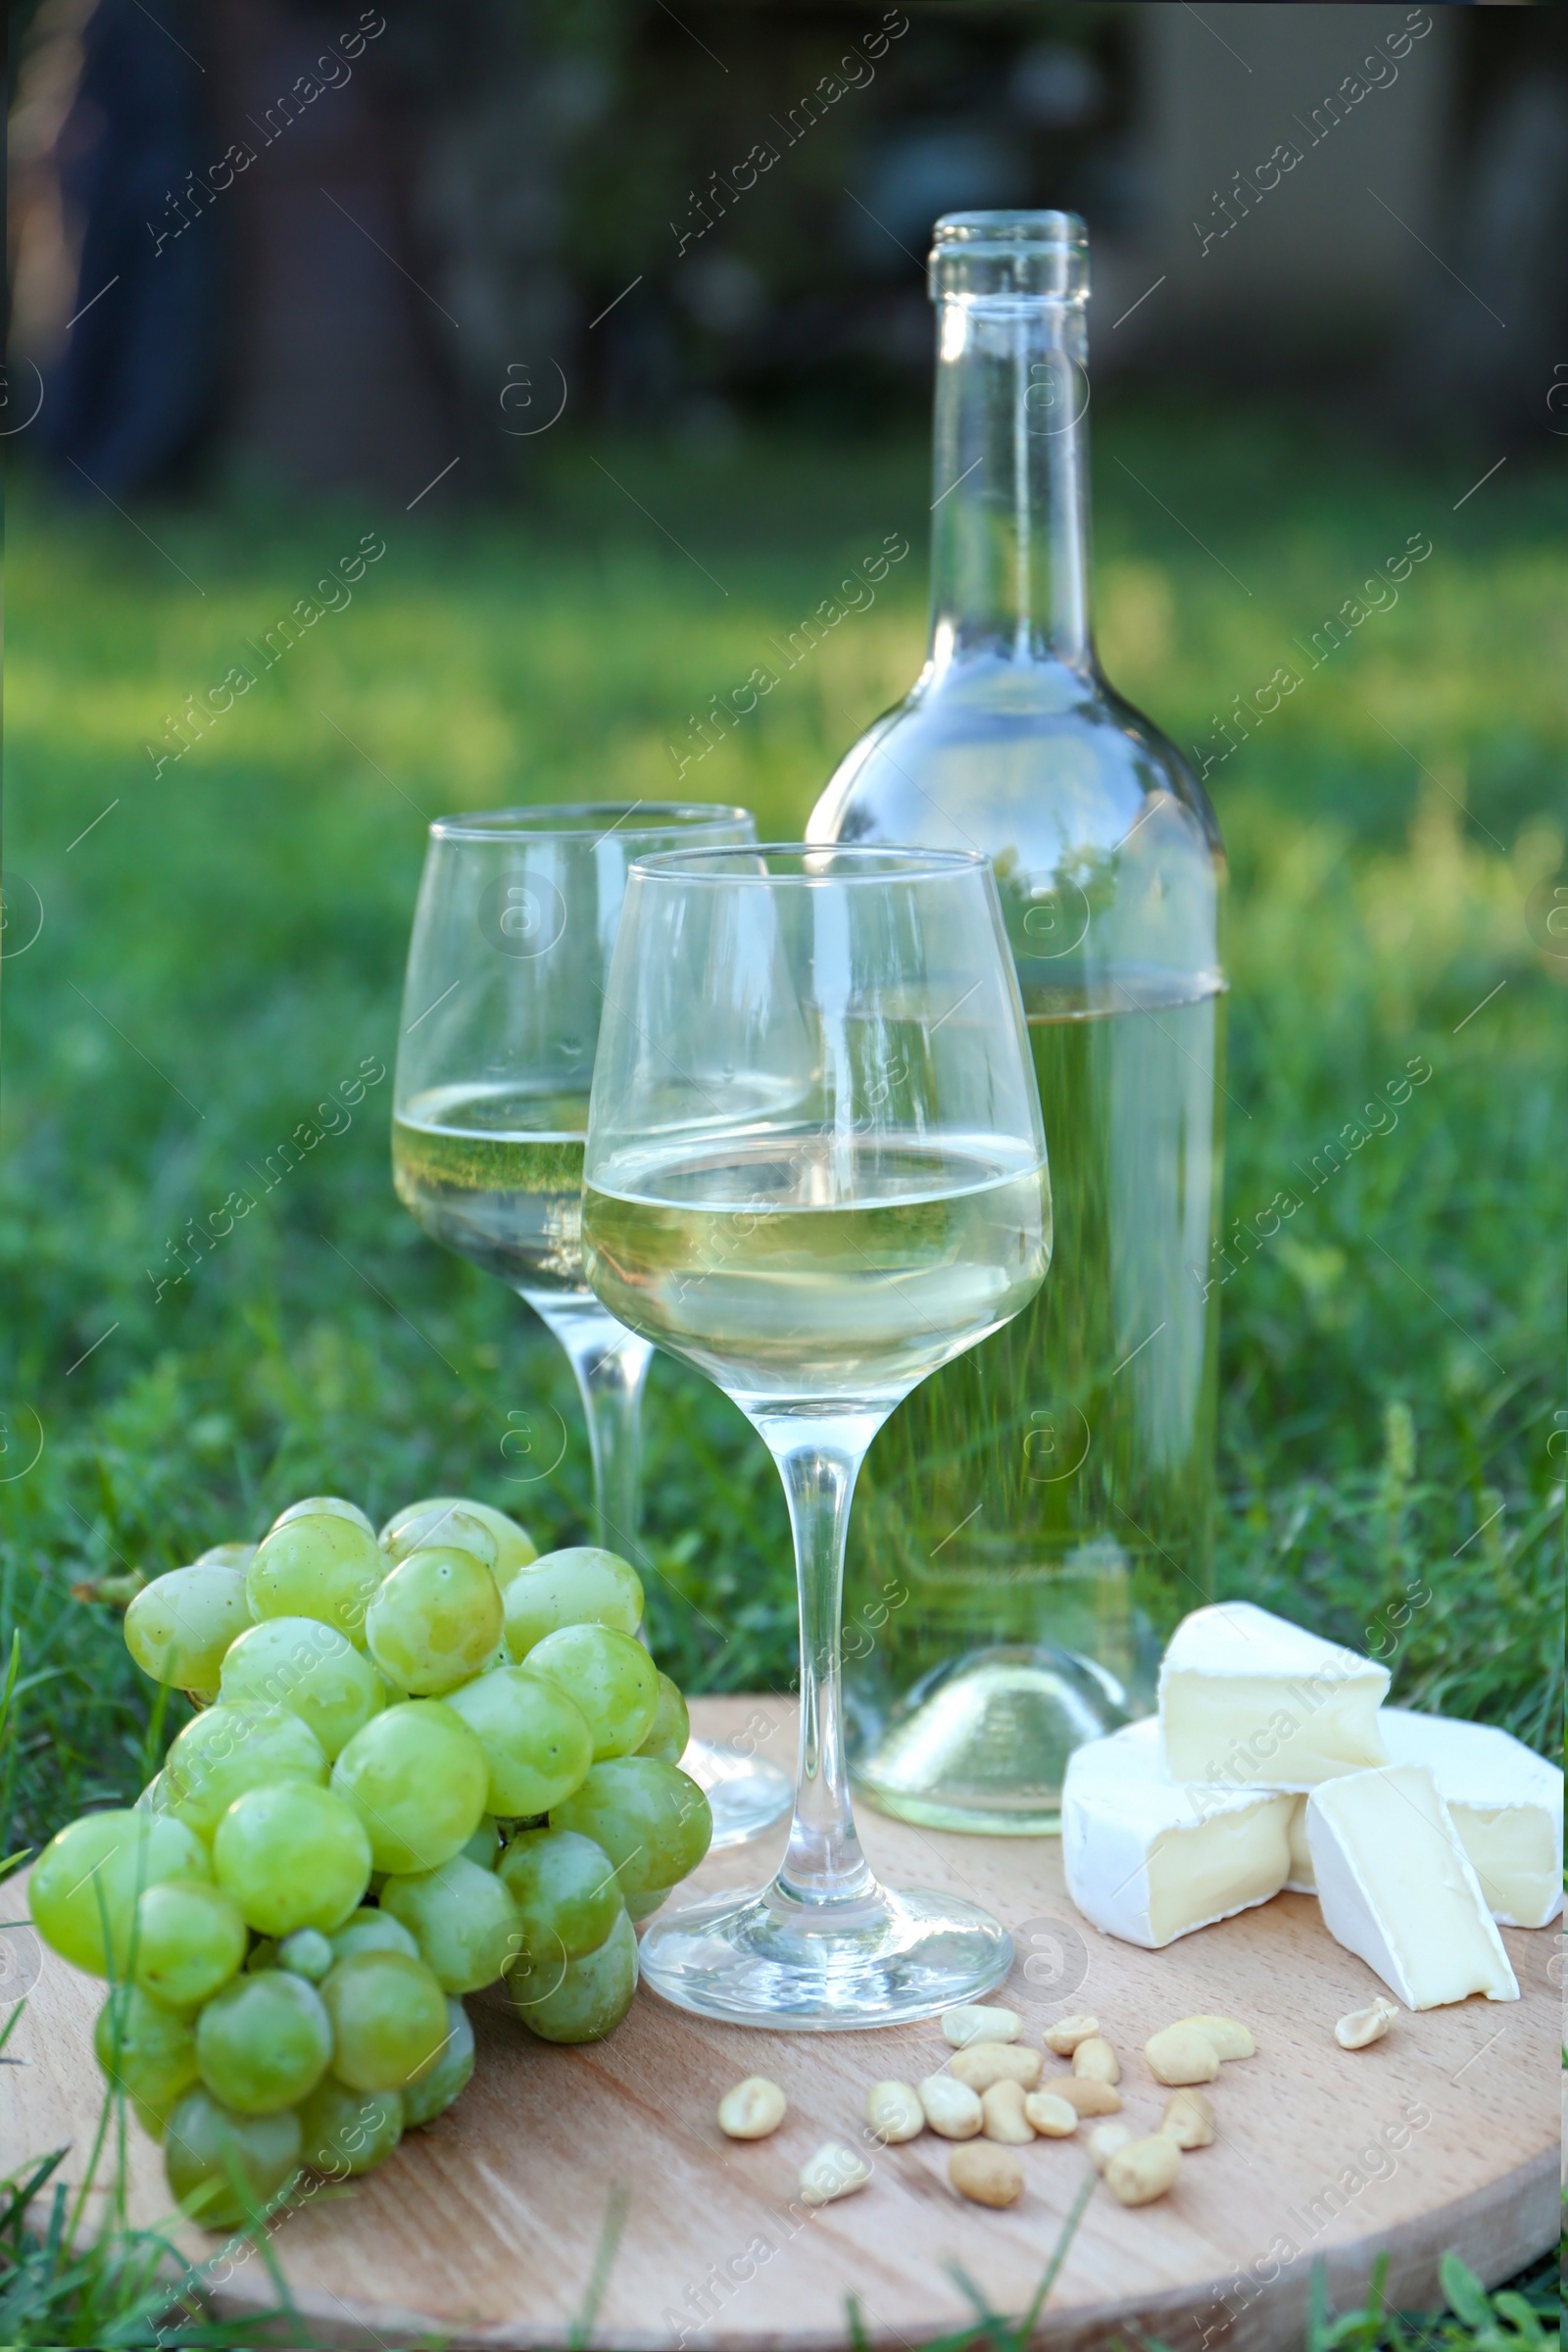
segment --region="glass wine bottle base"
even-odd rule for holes
[[[782,1817],[790,1808],[794,1790],[791,1779],[775,1765],[693,1736],[680,1759],[681,1768],[703,1788],[709,1799],[713,1824],[710,1850],[727,1848],[749,1840]]]
[[[857,1791],[880,1810],[917,1825],[988,1835],[1040,1835],[1059,1832],[1061,1785],[1072,1748],[1122,1728],[1132,1714],[1114,1679],[1093,1661],[1051,1647],[1016,1645],[972,1652],[928,1674],[902,1702],[873,1745],[857,1758],[852,1769]]]
[[[775,1884],[759,1896],[716,1896],[658,1918],[641,1938],[640,1968],[643,1981],[673,2005],[710,2018],[777,2030],[843,2031],[917,2021],[984,1995],[1001,1982],[1012,1964],[1012,1943],[1007,1932],[984,1911],[956,1897],[929,1891],[872,1889],[855,1902],[813,1905],[796,1903]]]

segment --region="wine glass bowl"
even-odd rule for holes
[[[433,822],[411,939],[393,1117],[393,1179],[399,1199],[429,1236],[508,1284],[537,1312],[567,1354],[582,1396],[592,1452],[598,1541],[640,1566],[640,1400],[652,1346],[614,1320],[587,1287],[581,1260],[582,1149],[607,973],[631,860],[679,840],[713,845],[749,842],[756,828],[748,810],[693,804],[642,802],[513,808],[457,814]],[[788,1783],[775,1767],[693,1740],[684,1761],[711,1798],[715,1846],[736,1843],[775,1819],[788,1802]]]
[[[644,1977],[678,2005],[738,2021],[817,2029],[924,2016],[989,1989],[1011,1963],[1006,1934],[983,1912],[950,1897],[880,1889],[859,1851],[848,1796],[839,1697],[842,1553],[855,1474],[875,1430],[915,1384],[1016,1314],[1038,1291],[1051,1254],[1050,1198],[1041,1113],[995,880],[984,858],[947,852],[772,846],[664,850],[634,864],[606,991],[584,1159],[583,1241],[587,1280],[616,1320],[703,1370],[746,1411],[780,1465],[795,1531],[801,1612],[801,1757],[794,1823],[779,1877],[760,1896],[714,1898],[658,1921],[643,1939]]]

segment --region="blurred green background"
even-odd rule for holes
[[[1222,1290],[1218,1583],[1390,1660],[1396,1698],[1503,1724],[1547,1752],[1560,1742],[1563,1666],[1563,1010],[1568,982],[1568,11],[949,0],[405,0],[361,12],[297,0],[11,0],[10,395],[4,406],[10,592],[0,1226],[0,1643],[21,1636],[17,1700],[0,1734],[0,1856],[141,1787],[187,1708],[131,1668],[120,1617],[135,1585],[314,1491],[350,1494],[378,1520],[416,1494],[467,1490],[515,1513],[544,1546],[586,1533],[588,1448],[565,1359],[503,1287],[426,1242],[392,1198],[387,1143],[404,956],[428,817],[478,804],[683,795],[751,806],[765,833],[795,834],[846,746],[910,683],[924,653],[931,331],[920,256],[943,210],[1070,205],[1089,220],[1098,633],[1108,673],[1206,772],[1233,864],[1225,1222],[1234,1271]],[[795,1669],[794,1576],[778,1478],[750,1428],[715,1391],[660,1357],[649,1384],[645,1582],[660,1659],[690,1688],[786,1688]],[[163,2293],[109,2234],[83,2270],[24,2227],[24,2198],[0,2224],[0,2337],[35,2345],[169,2340]],[[692,759],[696,717],[778,650],[891,533],[911,553],[704,759]],[[1555,2282],[1544,2268],[1494,2304],[1449,2261],[1451,2320],[1419,2327],[1454,2352],[1544,2347]],[[1413,536],[1432,554],[1316,667],[1305,648]],[[175,760],[172,726],[240,662],[259,676]],[[1286,662],[1304,683],[1226,756],[1223,723]],[[1310,2352],[1391,2341],[1374,2296],[1367,2312],[1312,2323]],[[311,596],[336,603],[264,670],[268,633]],[[367,539],[385,550],[343,597],[317,586]],[[1311,1186],[1334,1147],[1345,1162],[1266,1240],[1275,1194]],[[1426,1071],[1389,1129],[1390,1082]],[[236,138],[255,152],[227,183],[217,165]],[[1278,141],[1298,163],[1259,190]]]
[[[379,1517],[418,1493],[468,1490],[517,1512],[543,1544],[580,1536],[589,1500],[586,1444],[564,1359],[503,1287],[432,1247],[395,1204],[388,1178],[389,1077],[221,1239],[222,1205],[367,1058],[392,1069],[404,952],[428,815],[511,800],[668,795],[691,713],[740,680],[890,531],[913,543],[870,611],[849,616],[678,787],[754,808],[765,831],[795,832],[839,752],[911,678],[923,654],[926,455],[921,436],[782,438],[752,430],[703,451],[605,435],[554,442],[524,504],[430,520],[368,494],[303,514],[272,502],[89,511],[24,478],[13,502],[4,1291],[4,1622],[24,1634],[20,1731],[5,1760],[11,1843],[37,1838],[85,1804],[127,1795],[152,1770],[147,1690],[119,1643],[120,1579],[180,1563],[217,1539],[256,1535],[296,1494],[338,1490]],[[1394,1655],[1396,1692],[1553,1741],[1560,1698],[1562,1010],[1568,960],[1547,923],[1563,864],[1568,495],[1547,473],[1513,465],[1464,501],[1483,466],[1464,448],[1412,461],[1279,399],[1171,402],[1126,392],[1096,404],[1098,612],[1109,674],[1185,746],[1215,747],[1216,719],[1417,532],[1433,555],[1208,780],[1235,866],[1227,1219],[1250,1220],[1416,1056],[1432,1075],[1223,1289],[1220,1583]],[[794,1668],[793,1592],[782,1499],[760,1443],[715,1392],[662,1358],[650,1383],[648,1522],[654,1637],[671,1671],[701,1687],[785,1686]],[[386,554],[179,761],[153,772],[167,714],[212,685],[367,532]]]

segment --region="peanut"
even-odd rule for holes
[[[981,2096],[983,2135],[990,2141],[1015,2145],[1031,2143],[1036,2133],[1026,2117],[1023,2085],[1014,2081],[1003,2081],[992,2085]]]
[[[871,2177],[870,2164],[857,2152],[839,2143],[828,2142],[823,2144],[802,2169],[800,2176],[800,2196],[807,2205],[823,2205],[863,2187]]]
[[[951,2046],[963,2049],[977,2042],[1010,2043],[1018,2038],[1021,2022],[1016,2014],[1005,2009],[967,2005],[955,2007],[945,2013],[942,2020],[944,2035]]]
[[[1078,2110],[1065,2100],[1046,2088],[1027,2093],[1024,2100],[1024,2115],[1036,2132],[1044,2136],[1056,2137],[1069,2136],[1076,2131],[1079,2119]]]
[[[1145,2055],[1157,2081],[1172,2087],[1212,2081],[1218,2074],[1220,2061],[1215,2046],[1206,2032],[1188,2022],[1167,2028],[1152,2036],[1145,2046]]]
[[[985,2042],[955,2051],[948,2070],[953,2077],[982,2094],[994,2084],[1006,2081],[1015,2082],[1026,2089],[1033,2089],[1039,2082],[1043,2067],[1043,2053],[1018,2045]]]
[[[1004,2149],[982,2141],[955,2148],[950,2156],[948,2170],[952,2185],[966,2199],[994,2208],[1006,2208],[1016,2202],[1024,2186],[1023,2170],[1017,2159]]]
[[[1089,2037],[1079,2043],[1072,2054],[1072,2072],[1075,2077],[1115,2084],[1120,2082],[1120,2068],[1116,2052],[1108,2040],[1097,2035]]]
[[[867,2122],[873,2133],[885,2143],[901,2143],[918,2136],[925,2127],[924,2111],[913,2088],[901,2081],[889,2080],[872,2084],[866,2099]]]
[[[1161,2132],[1130,2141],[1111,2156],[1103,2172],[1106,2185],[1121,2204],[1133,2206],[1149,2203],[1165,2194],[1175,2184],[1181,2166],[1181,2152],[1175,2140]]]
[[[964,2140],[978,2136],[982,2130],[983,2114],[980,2097],[973,2089],[945,2074],[925,2078],[916,2087],[916,2094],[927,2124],[942,2136],[956,2140]]]
[[[1118,2123],[1106,2121],[1097,2125],[1088,2137],[1087,2145],[1089,2156],[1097,2171],[1103,2174],[1110,2159],[1119,2149],[1131,2143],[1134,2136],[1128,2128]]]
[[[1110,2115],[1120,2111],[1122,2102],[1119,2090],[1113,2085],[1089,2077],[1067,2075],[1048,2078],[1041,2088],[1070,2104],[1080,2117]]]
[[[1043,2037],[1046,2048],[1058,2055],[1070,2056],[1081,2041],[1100,2034],[1099,2020],[1090,2014],[1079,2013],[1057,2021],[1046,2030]]]
[[[1380,1996],[1366,2009],[1347,2014],[1339,2020],[1334,2029],[1336,2040],[1343,2049],[1353,2050],[1365,2047],[1384,2037],[1394,2020],[1399,2013],[1396,2005]]]
[[[786,2113],[787,2099],[783,2089],[768,2079],[753,2076],[734,2085],[720,2101],[716,2112],[719,2129],[732,2139],[754,2140],[765,2137],[777,2130]]]
[[[1184,2150],[1212,2144],[1215,2137],[1215,2116],[1212,2104],[1201,2091],[1188,2087],[1176,2090],[1166,2106],[1160,2129]]]
[[[1205,2014],[1188,2017],[1176,2022],[1180,2026],[1194,2028],[1203,2033],[1212,2043],[1221,2062],[1251,2057],[1257,2053],[1253,2034],[1245,2024],[1223,2017]]]

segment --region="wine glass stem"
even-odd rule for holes
[[[875,1884],[859,1845],[853,1819],[843,1735],[841,1670],[841,1610],[847,1520],[861,1454],[808,1443],[798,1446],[772,1446],[785,1485],[796,1549],[800,1622],[800,1751],[796,1801],[788,1846],[777,1880],[783,1892],[801,1902],[815,1905],[858,1900],[871,1891]]]
[[[604,1547],[627,1558],[636,1558],[641,1505],[642,1399],[652,1348],[646,1341],[616,1325],[618,1341],[602,1334],[591,1346],[568,1350],[584,1407],[590,1444],[594,1488],[596,1541]]]

